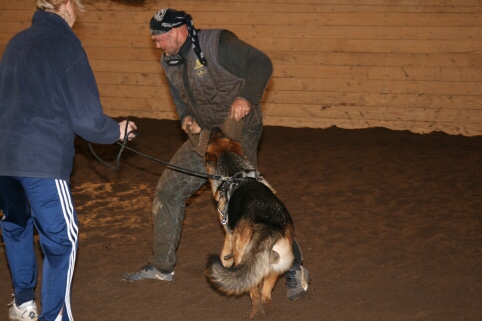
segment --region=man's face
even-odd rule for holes
[[[178,53],[180,47],[177,40],[177,34],[175,29],[171,29],[170,31],[157,35],[156,35],[151,36],[151,38],[155,44],[155,47],[163,50],[165,55],[168,57],[175,55]]]

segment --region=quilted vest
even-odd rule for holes
[[[198,32],[200,46],[207,60],[207,67],[201,64],[193,50],[189,50],[188,56],[184,57],[185,63],[175,66],[168,66],[164,59],[161,60],[167,77],[180,94],[181,98],[189,107],[190,112],[202,129],[211,129],[216,126],[221,126],[229,116],[231,105],[244,83],[244,79],[238,77],[227,71],[220,63],[218,59],[218,46],[221,29],[206,29]],[[245,119],[244,129],[262,125],[262,116],[259,104],[253,106],[251,111]]]

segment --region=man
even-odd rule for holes
[[[190,140],[186,141],[175,154],[169,163],[196,172],[205,172],[203,161],[203,133],[209,132],[215,126],[223,127],[229,119],[243,123],[241,133],[239,138],[247,156],[256,166],[257,158],[257,146],[262,133],[262,116],[259,104],[272,73],[272,64],[269,58],[263,53],[242,41],[229,31],[216,29],[196,30],[193,25],[191,16],[182,11],[166,8],[157,12],[150,21],[151,35],[156,47],[164,51],[161,61],[182,126],[187,133],[199,136],[199,145],[194,149]],[[131,281],[136,281],[149,278],[170,281],[174,281],[174,267],[176,263],[176,251],[179,241],[187,199],[206,183],[206,179],[167,169],[162,175],[158,183],[153,204],[154,233],[153,248],[154,255],[140,271],[124,274],[123,279]],[[294,245],[295,261],[291,270],[286,273],[289,299],[295,300],[301,297],[307,289],[310,278],[307,270],[301,266],[302,262],[301,253],[295,240]]]

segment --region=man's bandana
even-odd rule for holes
[[[204,65],[207,65],[207,62],[203,53],[199,45],[199,41],[196,29],[195,29],[193,24],[192,17],[188,14],[183,11],[178,11],[173,9],[165,8],[160,10],[151,18],[150,23],[150,27],[151,35],[158,35],[169,31],[182,25],[186,24],[188,29],[189,36],[193,45],[193,49],[200,62]]]

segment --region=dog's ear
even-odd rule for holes
[[[244,149],[240,143],[236,141],[230,141],[229,148],[229,150],[241,156],[245,157]]]
[[[212,166],[210,167],[215,167],[217,163],[218,158],[216,154],[207,152],[205,155],[204,159],[204,163],[207,165]]]

